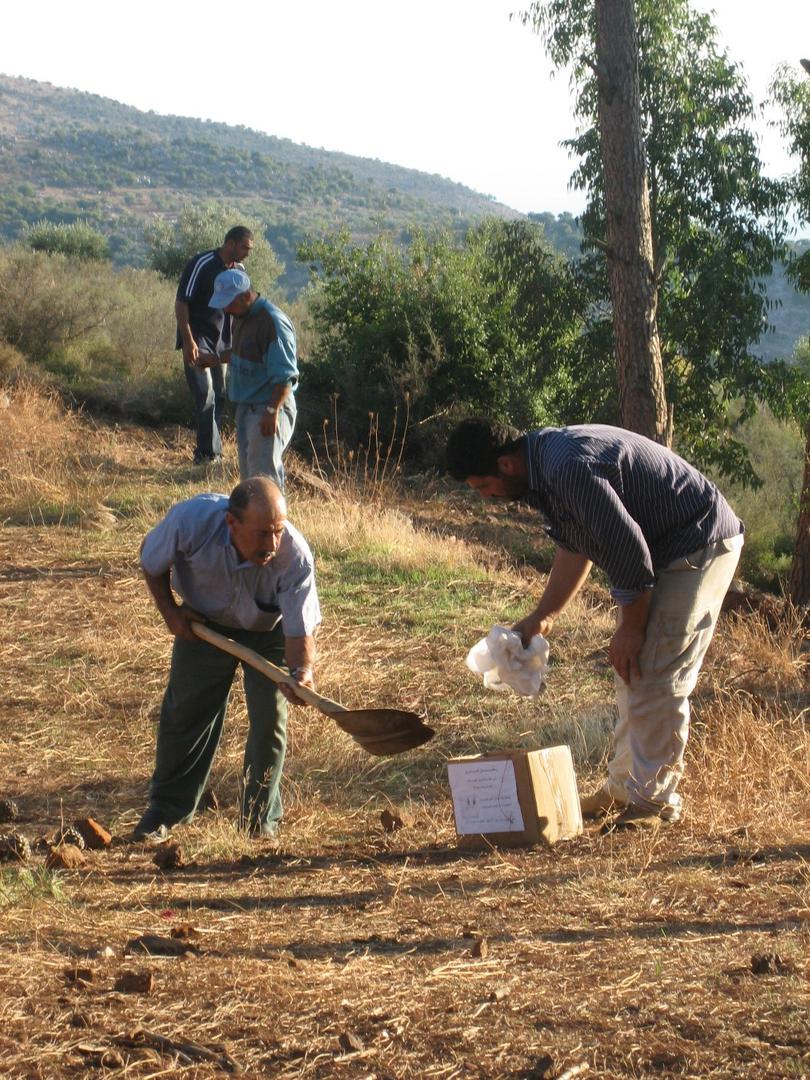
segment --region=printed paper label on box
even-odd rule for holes
[[[509,832],[520,832],[524,830],[524,823],[518,799],[514,765],[509,759],[448,763],[448,773],[454,809],[457,834],[471,834]]]

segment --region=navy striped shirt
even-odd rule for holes
[[[548,428],[526,434],[529,493],[526,500],[546,516],[548,535],[561,547],[589,558],[607,574],[616,600],[626,604],[655,583],[656,572],[674,560],[721,540],[740,535],[744,527],[715,485],[679,456],[644,436],[606,425],[582,425],[563,428]]]

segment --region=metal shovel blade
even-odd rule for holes
[[[369,754],[377,756],[386,756],[398,754],[418,747],[430,740],[435,734],[435,730],[419,721],[418,726],[414,725],[386,734],[360,735],[352,735],[353,739]]]
[[[392,755],[416,748],[430,740],[435,733],[434,729],[424,724],[418,715],[409,711],[397,709],[363,709],[331,714],[336,723],[369,753],[378,756]]]

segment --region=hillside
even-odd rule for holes
[[[268,223],[267,237],[286,268],[280,285],[293,296],[307,283],[307,269],[296,262],[296,250],[305,235],[345,227],[359,240],[386,228],[405,237],[415,225],[461,229],[483,216],[519,217],[519,213],[450,179],[374,160],[317,149],[243,127],[142,111],[101,96],[0,74],[0,239],[14,239],[28,223],[44,218],[68,221],[83,219],[109,236],[115,263],[141,266],[145,257],[143,226],[156,218],[174,218],[187,203],[220,200]],[[795,341],[810,330],[810,297],[798,295],[780,270],[768,283],[772,326],[755,351],[766,360],[791,355]],[[571,214],[532,213],[528,217],[542,225],[550,242],[569,258],[577,258],[581,233]]]
[[[242,127],[140,111],[106,98],[21,78],[0,77],[0,236],[14,238],[26,223],[46,216],[66,220],[82,218],[110,235],[112,252],[119,263],[137,263],[143,258],[142,224],[155,216],[172,217],[187,202],[221,199],[270,223],[269,238],[282,260],[290,264],[303,233],[343,227],[360,237],[384,227],[398,232],[417,224],[456,227],[486,215],[519,216],[516,211],[449,179],[377,161],[313,148]]]

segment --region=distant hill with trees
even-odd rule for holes
[[[384,231],[409,242],[415,229],[446,228],[461,237],[482,218],[519,219],[525,216],[489,197],[447,178],[370,159],[314,148],[239,126],[141,111],[101,96],[0,74],[0,239],[16,240],[35,222],[86,222],[107,237],[109,252],[115,264],[138,266],[147,264],[146,226],[176,220],[182,209],[196,203],[224,202],[238,212],[266,223],[266,237],[285,268],[279,284],[293,297],[307,281],[307,268],[296,259],[303,240],[320,237],[341,228],[361,243]],[[790,354],[797,339],[810,329],[810,298],[798,294],[780,270],[768,283],[772,327],[755,350],[767,360]],[[536,212],[527,216],[542,226],[549,243],[569,258],[578,258],[581,235],[579,221],[571,215]]]
[[[442,226],[461,232],[482,217],[516,218],[522,214],[447,178],[370,159],[317,149],[238,126],[144,112],[99,96],[31,80],[0,76],[0,236],[13,239],[35,220],[85,221],[107,235],[114,262],[137,265],[145,261],[144,225],[157,219],[173,219],[190,202],[219,200],[267,223],[269,241],[289,271],[285,284],[294,291],[306,276],[289,278],[298,245],[307,233],[318,235],[343,227],[362,240],[384,229],[407,236],[412,228]]]

